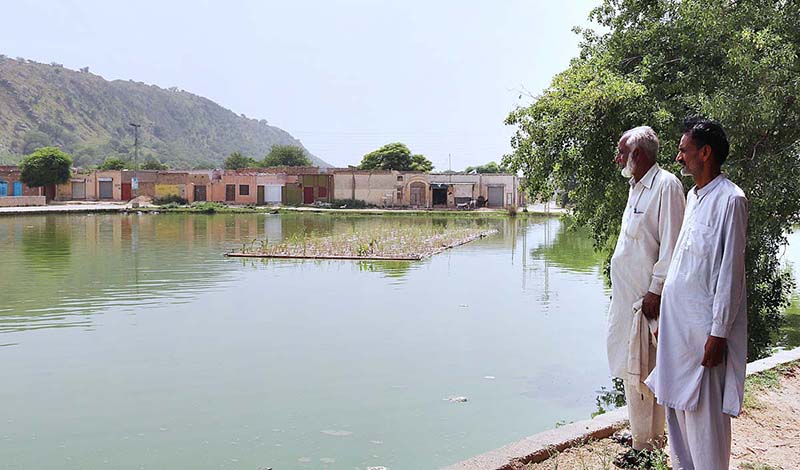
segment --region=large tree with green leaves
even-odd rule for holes
[[[223,164],[225,169],[230,170],[237,170],[246,168],[250,168],[258,166],[256,161],[253,158],[245,156],[239,152],[233,152],[224,160]]]
[[[262,165],[263,167],[286,166],[309,166],[313,164],[302,147],[291,145],[274,145],[264,159]]]
[[[30,187],[39,187],[65,183],[69,180],[71,172],[72,160],[71,156],[56,147],[42,147],[23,158],[20,164],[20,178],[23,183]]]
[[[486,164],[475,166],[469,166],[465,169],[465,173],[472,174],[470,173],[479,174],[502,173],[506,173],[510,171],[507,167],[502,164],[498,165],[495,161],[491,161]]]
[[[412,155],[408,147],[405,144],[398,142],[387,144],[376,150],[365,155],[363,158],[359,168],[365,170],[386,170],[409,171],[420,171],[427,172],[433,170],[433,165],[424,155],[418,154]]]
[[[129,163],[119,158],[115,157],[107,157],[102,164],[98,165],[98,170],[121,170],[129,168]]]
[[[616,143],[624,130],[644,123],[658,131],[663,146],[658,162],[675,171],[673,161],[680,135],[679,124],[687,115],[702,115],[722,122],[731,140],[731,154],[723,170],[745,191],[750,202],[747,253],[748,298],[751,360],[768,352],[794,284],[789,273],[782,269],[778,256],[788,230],[800,221],[800,57],[800,3],[780,0],[605,0],[590,16],[607,30],[605,34],[583,29],[580,53],[530,105],[513,110],[506,121],[517,129],[512,141],[514,152],[503,160],[515,170],[522,169],[531,197],[550,197],[555,189],[569,188],[576,223],[591,226],[598,247],[610,250],[617,234],[628,188],[613,162]]]

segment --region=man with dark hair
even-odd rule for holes
[[[744,193],[721,172],[721,166],[728,156],[729,146],[725,132],[719,123],[701,118],[690,118],[685,121],[676,159],[682,166],[681,174],[693,177],[696,185],[689,192],[682,226],[663,288],[656,367],[645,382],[656,396],[658,403],[666,407],[667,423],[673,467],[677,470],[727,470],[729,466],[731,438],[731,417],[739,414],[742,405],[747,351],[747,310],[745,276],[745,253],[748,204]]]

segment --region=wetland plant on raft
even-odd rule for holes
[[[406,260],[420,259],[431,256],[448,248],[460,245],[496,232],[496,230],[474,224],[397,224],[390,226],[376,226],[363,230],[352,230],[336,233],[308,233],[302,236],[294,235],[282,241],[270,244],[265,240],[244,241],[241,246],[241,252],[228,255],[233,256],[323,258],[399,259]]]

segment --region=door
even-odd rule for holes
[[[121,194],[122,200],[131,200],[132,198],[132,184],[130,183],[122,183],[121,188]],[[74,186],[74,182],[73,185],[73,199],[75,199]]]
[[[447,188],[434,188],[432,191],[432,203],[434,206],[441,205],[447,205]]]
[[[257,205],[264,205],[265,203],[265,187],[262,185],[258,185],[257,188]]]
[[[86,199],[86,183],[83,181],[79,182],[75,181],[72,184],[72,199]]]
[[[8,195],[8,183],[4,181],[0,181],[0,197],[3,197]]]
[[[313,186],[311,187],[304,187],[303,194],[303,203],[306,204],[313,204],[314,202],[314,188]]]
[[[205,201],[207,200],[206,191],[206,185],[195,185],[194,188],[194,201]]]
[[[99,181],[99,199],[113,199],[113,181]]]
[[[17,181],[13,183],[13,191],[12,195],[15,196],[22,196],[22,182],[18,181]]]
[[[504,188],[503,184],[498,186],[488,186],[488,200],[487,205],[490,207],[503,207],[503,200]]]
[[[226,193],[225,200],[228,201],[235,201],[235,184],[227,184],[226,187]]]
[[[266,185],[266,192],[265,201],[266,203],[275,204],[281,203],[281,185]]]
[[[411,183],[410,190],[410,205],[419,207],[425,206],[425,185],[419,182]]]

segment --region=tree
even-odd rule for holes
[[[365,155],[363,158],[359,168],[365,170],[386,170],[409,171],[430,171],[433,167],[432,163],[425,156],[417,154],[412,156],[408,147],[402,143],[396,142],[387,144],[376,150]]]
[[[465,173],[483,174],[498,173],[507,173],[510,171],[507,167],[503,165],[498,165],[495,161],[491,161],[484,165],[479,165],[474,167],[470,166],[465,169]]]
[[[107,157],[102,164],[98,166],[98,170],[122,170],[128,168],[128,163],[120,158],[114,157]]]
[[[597,247],[610,252],[618,232],[628,187],[612,161],[617,141],[624,130],[642,124],[653,126],[663,143],[659,163],[675,171],[674,157],[680,136],[679,124],[687,115],[700,115],[721,121],[731,138],[731,153],[723,171],[746,192],[750,205],[746,266],[748,281],[749,352],[751,360],[768,353],[793,287],[791,275],[781,268],[777,255],[786,241],[784,234],[800,221],[800,74],[800,6],[797,2],[705,0],[605,0],[590,16],[609,32],[600,34],[585,29],[580,53],[529,106],[514,110],[505,122],[517,128],[512,141],[513,153],[503,159],[514,171],[522,169],[531,197],[548,198],[554,190],[568,188],[571,180],[575,183],[569,194],[577,224],[591,226]]]
[[[255,160],[249,157],[245,157],[239,152],[232,152],[229,157],[225,159],[224,164],[224,168],[230,170],[235,170],[254,167],[256,164]]]
[[[65,183],[69,180],[72,163],[72,159],[70,155],[62,151],[56,147],[43,147],[26,156],[20,164],[20,178],[23,183],[30,187],[39,187]]]
[[[169,166],[166,164],[161,162],[157,159],[153,157],[150,157],[145,159],[144,163],[139,167],[144,170],[168,170]]]
[[[287,145],[274,145],[264,159],[263,164],[264,167],[282,166],[309,166],[313,164],[308,157],[305,150],[299,146]]]
[[[433,166],[432,162],[427,159],[424,155],[420,154],[415,154],[411,156],[412,161],[409,169],[412,171],[429,172],[433,170]]]

